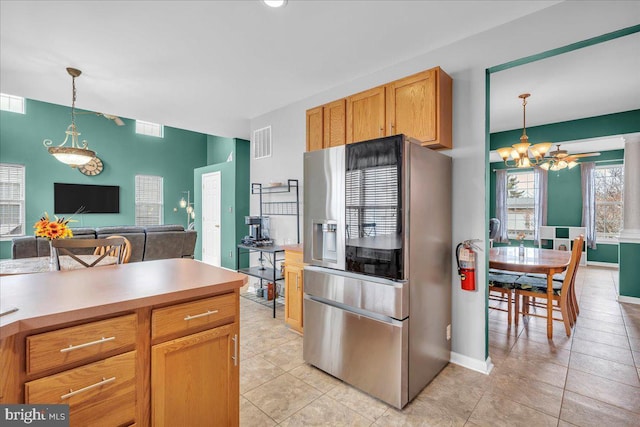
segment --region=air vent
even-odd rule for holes
[[[255,130],[253,134],[253,159],[260,159],[264,158],[271,157],[272,153],[271,132],[271,125],[263,128]]]

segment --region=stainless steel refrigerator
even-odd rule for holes
[[[402,408],[422,390],[450,360],[451,282],[451,157],[421,146],[403,135],[389,137],[304,153],[304,262],[310,265],[304,269],[304,326],[303,355],[305,361],[398,408]]]

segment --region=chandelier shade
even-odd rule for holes
[[[71,119],[71,123],[67,128],[65,132],[65,140],[56,147],[51,139],[45,139],[43,142],[44,146],[48,148],[48,152],[52,155],[59,161],[74,168],[88,163],[91,159],[95,157],[96,153],[88,148],[88,144],[86,140],[79,141],[80,134],[75,123],[75,107],[76,95],[75,78],[81,75],[81,71],[77,69],[68,67],[67,71],[72,78],[72,96]],[[68,141],[70,144],[66,145]]]

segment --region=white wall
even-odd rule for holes
[[[305,113],[306,109],[439,65],[454,79],[453,149],[445,152],[453,158],[453,243],[472,238],[484,239],[487,232],[485,213],[487,196],[485,192],[485,173],[488,166],[485,161],[485,81],[487,68],[637,24],[640,13],[640,2],[565,2],[467,39],[399,64],[256,118],[251,121],[251,130],[272,125],[273,157],[251,162],[251,182],[283,181],[287,178],[296,178],[303,182],[302,154],[305,149]],[[484,372],[491,368],[486,361],[486,283],[481,279],[479,292],[460,291],[458,277],[452,264],[453,278],[452,361]],[[295,237],[294,231],[285,224],[273,224],[280,238]],[[485,277],[486,256],[480,253],[478,277]],[[257,210],[256,200],[252,200],[252,213]]]

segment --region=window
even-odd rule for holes
[[[25,98],[6,94],[0,94],[0,109],[6,111],[23,114],[25,114]]]
[[[606,166],[596,167],[595,173],[596,227],[596,235],[598,239],[609,239],[613,238],[619,234],[623,226],[623,165]]]
[[[509,238],[515,238],[520,233],[524,233],[527,239],[532,239],[534,235],[535,224],[534,215],[535,193],[537,190],[535,186],[534,172],[507,172],[507,217]]]
[[[164,129],[163,125],[139,120],[136,120],[136,133],[144,135],[162,138],[164,137]]]
[[[263,128],[255,130],[253,134],[253,158],[256,159],[271,157],[272,150],[271,135],[271,125]]]
[[[0,239],[7,240],[17,236],[21,236],[25,235],[25,167],[22,165],[8,164],[4,163],[0,165]]]
[[[144,226],[153,225],[159,225],[163,223],[163,178],[159,176],[141,175],[135,175],[135,221],[136,225]]]

